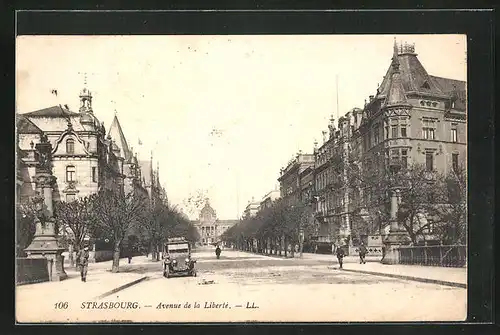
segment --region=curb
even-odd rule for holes
[[[132,286],[137,284],[149,278],[148,276],[145,276],[131,282],[118,287],[99,296],[95,299],[101,299],[108,296]]]
[[[417,277],[401,275],[392,274],[376,272],[361,270],[345,269],[345,268],[341,270],[350,272],[368,274],[372,275],[388,277],[414,281],[441,285],[462,288],[467,288],[467,284],[453,282],[440,280]]]

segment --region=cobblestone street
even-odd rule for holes
[[[130,265],[122,261],[120,273],[112,274],[103,268],[104,263],[93,264],[89,271],[88,283],[83,283],[74,277],[61,283],[48,283],[20,286],[17,290],[18,299],[23,299],[28,293],[40,295],[40,304],[32,307],[39,309],[46,303],[44,319],[61,322],[75,321],[70,311],[54,308],[55,301],[48,299],[51,287],[62,286],[67,287],[65,298],[76,308],[81,309],[83,301],[92,303],[78,315],[78,321],[121,321],[197,322],[252,321],[323,321],[327,322],[344,321],[444,321],[464,319],[466,314],[466,289],[338,270],[333,257],[306,255],[301,259],[285,259],[229,250],[224,250],[221,259],[217,260],[212,250],[201,250],[193,254],[197,260],[198,277],[174,277],[167,279],[162,276],[161,262],[154,262],[144,257],[135,257]],[[147,276],[146,280],[112,294],[99,298],[102,294],[129,281],[136,280]],[[103,309],[102,302],[107,303],[131,302],[129,309]],[[346,261],[345,269],[358,267],[353,258]],[[30,287],[45,285],[46,289],[33,291]],[[19,316],[29,318],[26,307]],[[185,303],[190,304],[191,313],[186,313]],[[424,270],[431,273],[436,268],[428,267]],[[387,307],[386,301],[398,302]],[[137,309],[131,308],[135,302]],[[196,302],[200,308],[194,308]],[[372,268],[378,264],[373,262]]]

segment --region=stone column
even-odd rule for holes
[[[397,219],[397,215],[399,207],[400,201],[400,189],[397,187],[393,187],[391,190],[390,228],[389,233],[384,242],[386,250],[385,256],[382,260],[383,264],[399,264],[399,252],[398,248],[403,244],[406,244],[407,240],[407,235],[405,231],[400,226]]]
[[[53,197],[52,199],[53,188],[56,178],[52,174],[50,164],[50,159],[51,145],[46,140],[36,145],[39,161],[34,178],[36,185],[37,195],[34,200],[37,204],[36,222],[36,231],[32,242],[25,250],[29,258],[46,258],[48,261],[48,267],[49,279],[52,281],[59,281],[67,278],[64,268],[64,258],[61,254],[65,249],[60,247],[57,240],[56,231],[55,220],[53,216]]]

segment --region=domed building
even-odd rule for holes
[[[238,220],[218,220],[216,212],[210,205],[209,200],[210,199],[206,198],[204,207],[200,210],[199,219],[195,224],[198,230],[200,237],[200,241],[202,245],[211,245],[216,244],[221,242],[220,239],[221,236],[225,231],[238,222]]]

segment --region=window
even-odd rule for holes
[[[453,153],[452,156],[452,165],[453,171],[457,172],[458,171],[458,167],[459,163],[458,162],[459,154],[457,153]]]
[[[406,149],[402,149],[401,152],[401,164],[403,168],[407,168],[408,164],[408,150]]]
[[[67,166],[66,169],[66,180],[67,182],[71,182],[76,180],[76,170],[74,166]]]
[[[391,126],[391,138],[397,138],[398,136],[398,127],[396,125],[392,125],[394,126]]]
[[[386,126],[385,129],[385,139],[388,139],[389,137],[389,126]]]
[[[74,152],[74,140],[70,138],[66,142],[66,153],[71,154],[75,153]]]
[[[457,142],[457,130],[456,128],[452,128],[451,131],[451,141],[453,142]]]
[[[406,125],[401,125],[401,137],[407,137],[407,130]]]
[[[426,139],[430,140],[434,140],[435,138],[436,121],[435,120],[425,119],[423,121],[423,138]]]
[[[379,126],[377,126],[379,125],[375,126],[373,131],[374,133],[374,143],[375,145],[379,143]]]
[[[426,170],[429,171],[433,171],[433,154],[431,153],[426,153]]]
[[[393,163],[397,163],[399,159],[399,149],[392,149],[391,152],[391,162]]]
[[[92,182],[97,182],[97,167],[92,167]]]
[[[72,202],[76,200],[76,195],[74,194],[66,194],[66,202]]]

